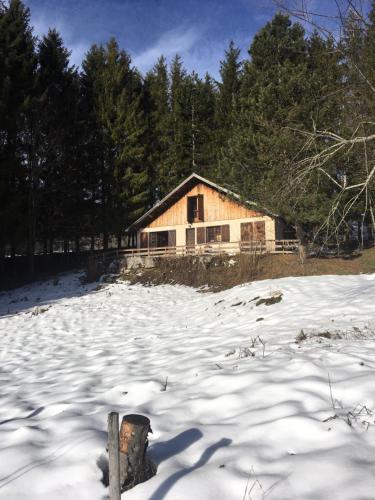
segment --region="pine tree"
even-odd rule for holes
[[[192,125],[191,106],[191,87],[189,79],[180,57],[176,55],[172,62],[170,72],[170,96],[171,118],[171,143],[167,165],[168,171],[168,177],[165,178],[164,187],[165,191],[168,192],[192,172],[193,167],[192,156],[192,138],[191,129]]]
[[[125,51],[120,50],[115,39],[111,39],[105,47],[93,47],[87,56],[83,66],[84,70],[83,83],[88,116],[90,116],[90,125],[87,130],[93,139],[97,138],[103,151],[98,155],[100,167],[98,196],[101,212],[101,229],[104,241],[104,248],[108,247],[109,234],[116,234],[120,245],[122,234],[127,224],[133,221],[147,206],[150,194],[146,164],[145,147],[146,122],[143,112],[143,91],[141,79],[137,72],[131,68],[131,59]],[[85,157],[95,160],[89,152]],[[91,141],[87,142],[89,149]]]
[[[10,244],[12,256],[15,255],[17,245],[23,245],[26,240],[30,257],[30,270],[33,270],[33,254],[35,239],[35,216],[33,206],[35,182],[33,171],[33,152],[29,117],[33,101],[36,59],[29,11],[20,0],[11,0],[8,7],[1,6],[0,23],[0,106],[1,110],[0,127],[0,226],[2,227],[0,248],[4,248],[5,244]]]
[[[198,173],[204,176],[211,177],[215,176],[216,157],[215,146],[215,134],[216,130],[215,115],[215,103],[216,98],[215,91],[215,87],[212,78],[206,73],[204,80],[200,79],[194,71],[189,77],[190,91],[191,125],[190,129],[191,141],[191,171]]]
[[[123,94],[123,114],[119,122],[125,124],[121,127],[119,141],[123,146],[121,157],[122,168],[124,172],[121,181],[125,185],[120,197],[123,201],[124,214],[123,218],[119,220],[119,227],[123,230],[123,224],[129,225],[142,215],[150,206],[150,201],[152,198],[152,185],[150,182],[150,174],[146,157],[147,153],[146,145],[147,133],[147,123],[144,111],[144,91],[141,77],[135,70],[131,70],[131,81],[127,91]]]
[[[5,134],[6,126],[6,118],[7,100],[5,92],[5,85],[7,76],[5,62],[6,64],[5,43],[4,34],[0,31],[0,224],[4,229],[8,226],[7,221],[8,199],[9,177],[8,165],[6,165],[6,154],[5,156],[6,138]],[[0,233],[0,264],[5,254],[6,246],[10,235],[3,232]],[[0,6],[0,27],[3,26],[3,20],[6,12],[5,5],[1,3]]]
[[[218,85],[218,91],[216,109],[217,137],[216,136],[217,146],[218,152],[224,147],[231,136],[236,117],[238,110],[238,104],[242,73],[242,63],[239,59],[240,55],[240,49],[236,47],[233,41],[231,41],[228,48],[225,53],[225,59],[220,62],[220,71],[221,81]]]
[[[94,242],[96,237],[105,232],[106,208],[106,201],[103,195],[106,189],[103,183],[105,177],[103,128],[100,121],[99,112],[99,101],[102,93],[103,75],[105,68],[105,54],[104,47],[93,45],[85,56],[82,65],[82,72],[80,76],[81,97],[80,102],[80,119],[82,134],[82,153],[83,157],[82,166],[86,176],[85,196],[86,206],[86,226],[91,239],[91,249],[94,249]]]
[[[40,235],[46,251],[48,239],[52,250],[54,238],[59,237],[68,240],[74,238],[78,240],[83,228],[81,227],[81,200],[83,196],[82,175],[77,155],[79,150],[78,145],[79,140],[78,107],[79,92],[78,77],[75,69],[69,65],[69,52],[64,46],[60,35],[54,30],[50,30],[47,35],[43,37],[38,46],[38,67],[37,82],[38,104],[37,112],[38,120],[38,137],[39,172],[42,182],[42,187],[39,194],[40,214]]]
[[[158,60],[153,69],[146,75],[145,82],[145,91],[148,97],[147,102],[148,130],[148,152],[149,174],[151,185],[151,203],[161,199],[166,193],[166,188],[168,176],[168,156],[171,145],[171,117],[169,97],[169,80],[167,64],[165,59],[162,55]]]
[[[249,50],[251,60],[246,63],[241,90],[241,108],[225,160],[230,182],[247,197],[255,200],[282,215],[298,227],[306,221],[313,222],[321,221],[323,212],[322,207],[326,205],[330,194],[324,179],[311,178],[298,187],[298,191],[290,189],[296,174],[296,159],[306,140],[299,131],[312,129],[314,123],[326,124],[328,115],[332,118],[332,106],[323,100],[331,91],[335,91],[337,83],[336,75],[330,83],[324,75],[327,70],[327,54],[330,50],[315,35],[309,45],[306,41],[303,28],[297,23],[292,24],[288,17],[277,13],[273,20],[257,33]],[[331,60],[332,65],[331,70],[337,75],[337,61]]]

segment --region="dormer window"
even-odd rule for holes
[[[203,195],[199,195],[195,196],[187,196],[187,219],[189,223],[200,222],[204,222],[204,206]]]

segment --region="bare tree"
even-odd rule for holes
[[[345,81],[345,91],[342,105],[350,119],[346,120],[338,130],[318,130],[313,122],[310,130],[298,130],[305,138],[304,144],[294,161],[294,167],[287,184],[290,192],[298,190],[311,176],[317,173],[326,176],[333,185],[335,194],[327,218],[320,228],[319,233],[326,234],[327,239],[338,233],[347,222],[353,209],[361,207],[362,244],[365,219],[368,214],[375,234],[375,219],[374,215],[375,193],[375,119],[373,106],[367,104],[373,100],[375,103],[375,82],[370,74],[366,73],[366,67],[344,47],[343,39],[350,29],[350,21],[354,20],[356,28],[364,39],[369,26],[368,15],[371,6],[368,1],[354,0],[333,0],[325,2],[325,11],[315,11],[311,8],[313,4],[307,0],[274,0],[277,7],[302,23],[307,30],[317,30],[322,36],[335,40],[335,50],[340,51],[345,65],[355,77],[356,85],[355,89],[350,87],[350,82]],[[354,160],[357,167],[354,175],[348,176],[345,168],[336,167],[332,170],[332,164],[341,165]]]

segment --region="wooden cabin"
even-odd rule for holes
[[[141,249],[170,248],[184,248],[193,249],[210,247],[214,249],[215,245],[230,248],[231,244],[245,243],[253,241],[260,242],[273,242],[284,238],[285,225],[280,218],[259,208],[253,202],[243,202],[238,195],[194,173],[178,186],[129,227],[127,233],[135,236],[134,241],[136,247]]]

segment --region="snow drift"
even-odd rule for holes
[[[51,281],[0,294],[0,382],[0,498],[11,500],[101,500],[108,494],[101,480],[106,461],[106,419],[109,411],[142,413],[150,417],[154,433],[150,443],[150,454],[158,465],[158,475],[123,495],[130,500],[186,500],[277,499],[320,500],[324,499],[357,500],[374,499],[375,486],[375,341],[375,275],[286,278],[243,285],[215,295],[177,286],[144,287],[115,284],[98,289],[80,284],[78,274],[64,276],[56,286]],[[255,303],[274,294],[282,299],[273,304]]]

